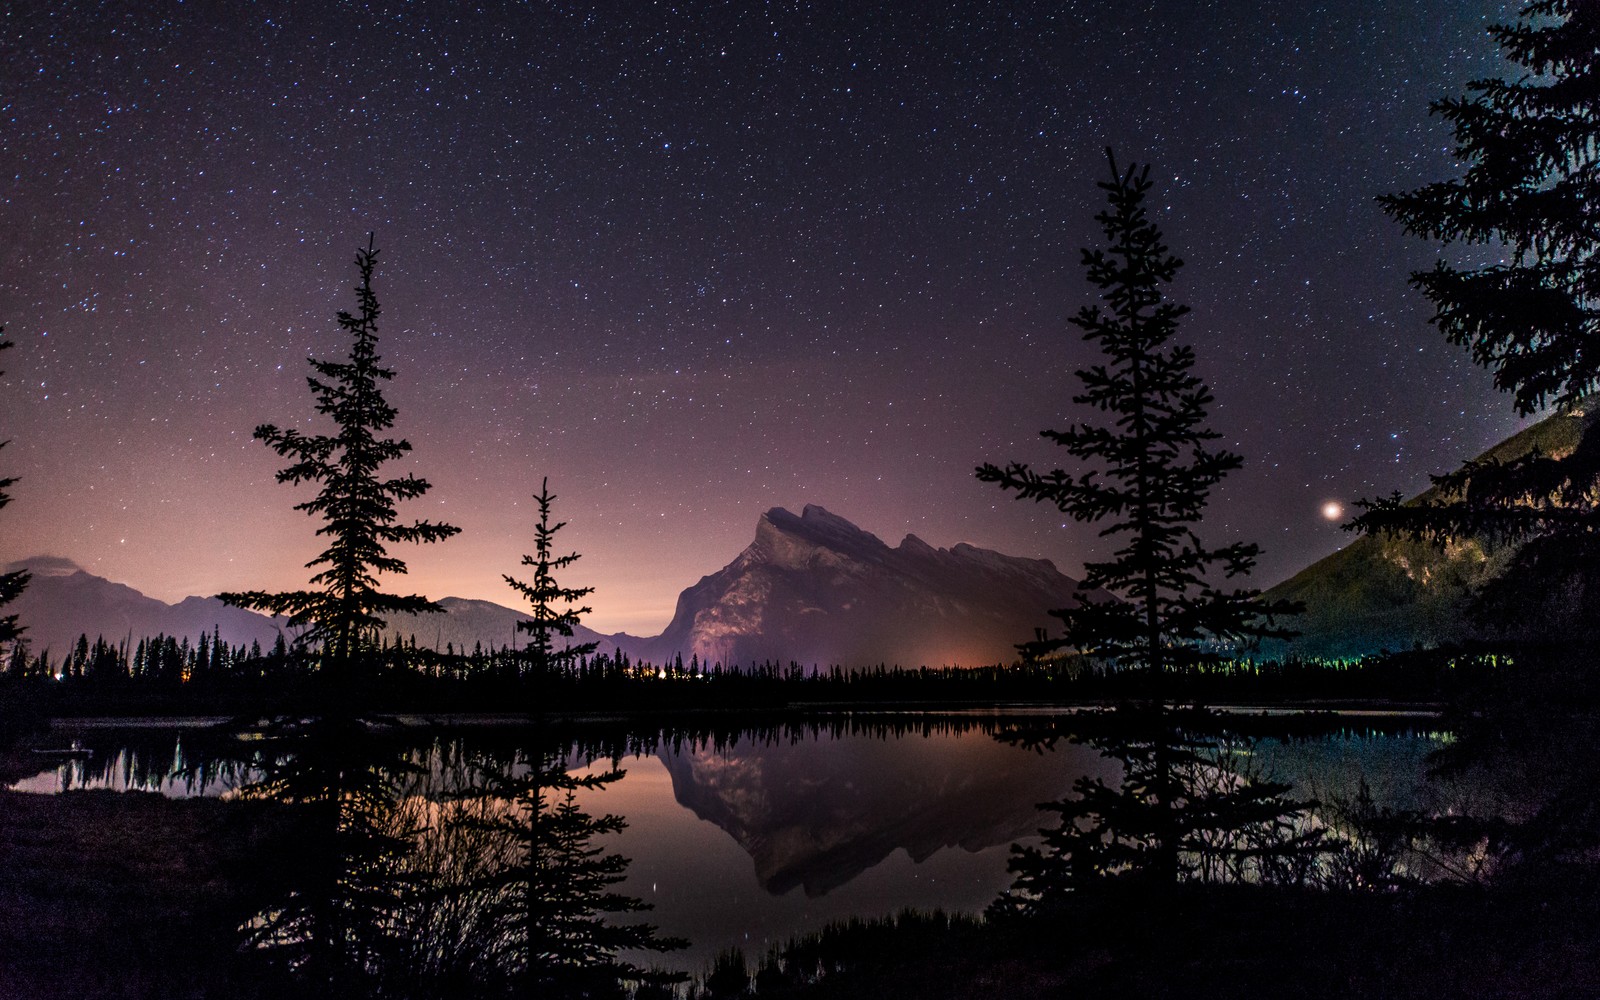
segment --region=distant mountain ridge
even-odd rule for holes
[[[163,634],[195,641],[200,635],[215,632],[231,645],[247,645],[256,640],[269,649],[284,628],[284,621],[226,605],[214,598],[189,597],[173,605],[147,596],[129,586],[90,574],[69,560],[56,557],[36,557],[8,565],[7,571],[25,568],[33,573],[29,586],[7,610],[15,612],[26,630],[22,635],[35,655],[48,650],[57,658],[67,653],[81,634],[93,641],[102,637],[111,643]]]
[[[216,633],[230,645],[247,646],[254,641],[269,649],[280,634],[292,640],[286,620],[223,604],[215,598],[191,596],[173,605],[150,597],[129,586],[90,574],[69,560],[56,557],[37,557],[9,565],[6,570],[28,568],[34,575],[27,589],[12,606],[27,629],[23,636],[35,654],[47,650],[58,656],[67,652],[82,634],[92,641],[102,637],[112,643],[162,634],[197,641],[200,635]],[[487,601],[447,597],[438,602],[447,610],[440,614],[392,616],[386,638],[416,639],[419,646],[470,653],[480,642],[485,649],[503,647],[517,640],[514,626],[528,615]],[[612,639],[579,625],[572,640],[574,644],[596,641],[599,652],[612,653],[618,648]]]
[[[664,663],[678,657],[728,665],[763,662],[864,667],[881,663],[908,667],[1004,663],[1015,659],[1015,645],[1053,623],[1047,612],[1079,601],[1078,583],[1045,560],[1014,557],[964,544],[938,549],[910,534],[895,548],[820,506],[806,506],[800,515],[775,507],[758,518],[754,541],[727,566],[681,592],[672,621],[660,636],[604,635],[580,626],[571,642],[596,642],[599,652]],[[283,620],[228,606],[215,599],[195,597],[170,605],[55,558],[42,557],[14,564],[34,569],[34,582],[15,604],[32,650],[64,654],[81,634],[116,641],[161,633],[194,639],[215,629],[231,645],[272,644],[285,628]],[[430,648],[467,653],[525,642],[514,630],[527,613],[487,601],[445,597],[443,615],[395,615],[385,633]]]
[[[484,600],[448,597],[437,601],[446,610],[440,614],[391,615],[385,634],[388,638],[416,639],[417,645],[441,651],[453,650],[458,653],[471,653],[480,643],[485,650],[527,643],[528,634],[515,631],[517,624],[528,619],[530,614]],[[614,655],[618,648],[616,639],[579,625],[570,640],[556,642],[557,647],[597,643],[596,653]]]

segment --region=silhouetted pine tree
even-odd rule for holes
[[[25,589],[31,577],[30,573],[24,570],[0,573],[0,608],[4,608],[18,597]],[[26,628],[18,625],[18,615],[13,614],[0,616],[0,645],[15,641]],[[15,477],[0,478],[0,509],[11,503],[11,497],[7,491],[18,481]],[[0,326],[0,352],[15,345],[4,338],[4,329]],[[4,447],[9,441],[0,441],[0,448]]]
[[[1600,232],[1595,219],[1600,200],[1600,6],[1586,0],[1541,0],[1523,7],[1519,22],[1490,28],[1505,57],[1526,71],[1514,79],[1484,79],[1469,83],[1467,97],[1436,101],[1430,109],[1450,123],[1465,170],[1460,177],[1379,199],[1384,209],[1410,232],[1448,246],[1459,244],[1494,247],[1495,263],[1462,269],[1443,261],[1410,279],[1436,307],[1432,321],[1452,343],[1466,347],[1476,363],[1494,373],[1494,383],[1524,416],[1548,407],[1592,409],[1589,399],[1600,386]],[[1478,611],[1508,623],[1536,621],[1548,632],[1551,610],[1564,610],[1559,627],[1587,641],[1600,629],[1600,440],[1591,411],[1576,449],[1564,457],[1534,452],[1516,460],[1478,460],[1433,480],[1437,489],[1419,503],[1405,504],[1399,495],[1360,503],[1366,511],[1352,523],[1361,532],[1395,534],[1442,543],[1464,537],[1523,544],[1507,572],[1484,592]]]
[[[396,503],[424,495],[430,483],[413,475],[384,479],[380,467],[412,450],[409,441],[380,436],[394,425],[396,410],[385,401],[380,385],[394,376],[394,370],[380,366],[376,346],[379,305],[371,283],[378,253],[370,241],[356,256],[358,312],[338,312],[338,325],[352,337],[348,360],[336,362],[308,360],[315,374],[307,378],[319,412],[333,419],[336,433],[308,435],[268,424],[257,427],[253,435],[292,462],[276,474],[280,483],[316,482],[322,487],[316,497],[295,507],[326,522],[318,531],[332,542],[307,568],[323,567],[309,581],[315,589],[279,593],[249,592],[218,595],[225,603],[290,617],[290,625],[308,627],[300,641],[320,647],[323,667],[340,679],[351,672],[361,651],[386,625],[383,615],[442,611],[438,605],[423,597],[386,594],[378,588],[378,574],[406,572],[405,562],[388,554],[387,545],[400,542],[432,543],[446,539],[460,530],[452,525],[431,522],[397,523]]]
[[[1084,389],[1072,402],[1102,412],[1105,422],[1042,432],[1076,460],[1081,471],[1038,472],[1023,463],[980,466],[976,475],[1026,499],[1052,504],[1077,521],[1107,525],[1099,533],[1121,543],[1109,560],[1086,563],[1084,589],[1104,589],[1118,598],[1052,611],[1065,625],[1064,635],[1023,644],[1024,651],[1038,655],[1070,646],[1119,666],[1146,669],[1152,678],[1154,734],[1103,749],[1143,764],[1128,767],[1108,822],[1137,813],[1136,829],[1121,831],[1141,845],[1107,869],[1121,873],[1131,868],[1167,884],[1178,880],[1186,827],[1215,803],[1206,789],[1184,787],[1182,773],[1196,762],[1193,747],[1163,718],[1163,674],[1222,659],[1225,645],[1293,634],[1274,625],[1272,617],[1300,610],[1287,602],[1263,603],[1254,589],[1220,587],[1218,580],[1248,574],[1259,552],[1255,545],[1239,542],[1210,549],[1195,534],[1213,488],[1242,462],[1239,456],[1212,445],[1219,436],[1204,423],[1213,396],[1193,371],[1194,349],[1172,342],[1186,307],[1168,301],[1164,291],[1180,267],[1143,205],[1151,186],[1148,167],[1119,169],[1109,149],[1110,180],[1099,184],[1110,206],[1097,215],[1107,246],[1083,251],[1083,262],[1102,299],[1070,319],[1104,355],[1104,362],[1076,373]],[[1087,840],[1064,828],[1075,849],[1072,866],[1102,866],[1082,852]],[[1113,836],[1103,827],[1094,836]]]
[[[592,610],[586,606],[572,607],[594,591],[593,587],[571,588],[559,586],[554,573],[569,566],[580,558],[578,553],[554,556],[553,539],[566,522],[551,524],[550,515],[555,496],[548,491],[548,478],[542,480],[540,493],[534,497],[539,507],[539,520],[535,528],[535,553],[522,558],[521,565],[534,568],[532,583],[521,582],[508,575],[502,576],[506,583],[525,598],[532,606],[532,618],[517,622],[517,631],[531,634],[523,654],[535,678],[541,679],[574,663],[597,649],[597,643],[569,644],[558,650],[555,646],[556,636],[571,639],[581,616]]]
[[[1187,307],[1168,302],[1163,291],[1183,262],[1170,253],[1158,228],[1148,219],[1143,200],[1152,186],[1148,168],[1119,170],[1108,149],[1112,180],[1100,183],[1111,205],[1095,217],[1105,232],[1107,247],[1082,251],[1089,280],[1101,290],[1102,305],[1085,306],[1070,320],[1105,356],[1104,363],[1076,372],[1084,388],[1072,402],[1101,411],[1106,421],[1041,432],[1076,459],[1083,471],[1041,473],[1022,463],[980,466],[977,478],[1016,492],[1019,498],[1049,503],[1077,521],[1108,524],[1099,533],[1122,543],[1110,560],[1086,563],[1083,589],[1104,589],[1121,599],[1052,611],[1065,625],[1065,634],[1026,645],[1035,654],[1073,646],[1109,661],[1146,668],[1154,674],[1223,658],[1217,644],[1288,635],[1271,620],[1299,610],[1288,603],[1263,604],[1256,589],[1220,588],[1214,580],[1248,574],[1258,554],[1258,546],[1241,542],[1210,549],[1195,534],[1213,488],[1242,462],[1240,456],[1211,445],[1220,435],[1204,426],[1212,394],[1193,372],[1194,348],[1172,342]]]

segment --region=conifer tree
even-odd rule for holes
[[[18,598],[25,589],[32,576],[25,569],[11,572],[0,573],[0,609]],[[0,616],[0,645],[15,641],[26,628],[18,625],[18,615],[13,614]],[[0,478],[0,509],[11,503],[11,497],[7,491],[18,481],[15,477]],[[4,338],[4,329],[0,326],[0,352],[10,348],[15,345]],[[0,441],[0,448],[4,447],[9,441]]]
[[[533,581],[525,583],[504,574],[506,583],[525,598],[532,606],[532,617],[517,623],[517,631],[531,634],[524,652],[535,677],[542,678],[592,653],[597,647],[597,643],[569,644],[559,650],[555,649],[556,637],[571,638],[581,616],[592,610],[586,606],[572,607],[594,591],[593,587],[573,588],[559,586],[554,574],[580,559],[579,553],[554,556],[554,538],[567,522],[551,523],[551,507],[557,496],[550,494],[546,477],[541,483],[541,492],[534,497],[539,509],[539,520],[535,528],[535,554],[523,556],[521,565],[534,569]]]
[[[336,427],[334,434],[309,434],[268,424],[257,427],[253,435],[291,462],[276,477],[280,483],[320,483],[318,496],[295,507],[325,521],[317,533],[330,539],[329,546],[306,566],[319,571],[309,579],[313,589],[276,593],[258,591],[218,595],[225,603],[289,617],[291,626],[305,627],[301,642],[320,647],[323,669],[347,676],[365,646],[386,626],[384,615],[442,611],[438,605],[422,596],[388,594],[379,589],[379,574],[404,574],[406,564],[386,551],[390,543],[435,543],[458,533],[458,527],[426,520],[399,524],[396,503],[422,496],[431,484],[413,475],[383,479],[380,467],[412,451],[408,440],[380,436],[394,425],[396,411],[384,398],[380,384],[393,378],[394,370],[381,366],[376,347],[379,304],[371,285],[378,254],[370,238],[368,247],[357,252],[357,313],[338,312],[338,324],[352,339],[346,361],[308,360],[315,373],[307,378],[318,412],[332,419]]]
[[[1225,586],[1219,581],[1249,573],[1259,550],[1244,541],[1207,548],[1195,534],[1213,488],[1243,460],[1214,444],[1219,435],[1205,426],[1212,393],[1193,372],[1194,348],[1173,342],[1186,307],[1169,301],[1165,292],[1181,265],[1146,212],[1145,199],[1152,186],[1148,167],[1119,169],[1109,149],[1110,180],[1099,183],[1110,204],[1096,216],[1107,245],[1082,251],[1089,281],[1100,290],[1101,303],[1085,306],[1070,320],[1105,359],[1076,373],[1083,390],[1072,401],[1103,414],[1102,421],[1041,432],[1076,461],[1079,471],[1038,472],[1026,464],[983,465],[976,475],[1024,499],[1048,503],[1078,521],[1105,525],[1099,533],[1120,543],[1109,559],[1087,563],[1082,588],[1108,590],[1117,600],[1088,602],[1050,612],[1066,625],[1061,637],[1044,636],[1021,647],[1035,656],[1071,646],[1114,665],[1148,672],[1153,704],[1145,711],[1132,713],[1126,728],[1139,734],[1101,747],[1128,763],[1120,787],[1105,792],[1118,807],[1099,813],[1091,838],[1069,828],[1084,812],[1075,802],[1063,804],[1063,833],[1050,864],[1064,864],[1073,875],[1045,881],[1070,887],[1084,871],[1143,875],[1168,885],[1181,878],[1181,851],[1193,832],[1227,826],[1233,805],[1183,779],[1203,765],[1202,747],[1179,729],[1165,707],[1165,674],[1221,660],[1226,645],[1291,634],[1272,619],[1300,610],[1287,602],[1264,603],[1256,590]],[[1100,838],[1131,838],[1138,846],[1113,865],[1090,859],[1085,845]],[[1300,805],[1281,801],[1279,788],[1261,788],[1238,799],[1255,810],[1294,812]]]
[[[1434,479],[1434,489],[1410,504],[1398,495],[1367,502],[1353,529],[1445,544],[1468,539],[1511,547],[1505,569],[1482,587],[1471,611],[1488,634],[1519,641],[1494,681],[1460,696],[1452,711],[1457,740],[1438,762],[1447,773],[1480,768],[1517,774],[1537,765],[1540,781],[1526,784],[1513,821],[1502,813],[1476,821],[1456,817],[1456,835],[1480,840],[1510,868],[1521,862],[1543,877],[1565,864],[1593,865],[1600,852],[1600,802],[1594,794],[1594,775],[1600,767],[1600,687],[1593,678],[1592,655],[1600,636],[1600,348],[1600,47],[1600,5],[1588,0],[1538,0],[1522,7],[1516,22],[1488,29],[1504,57],[1521,70],[1508,78],[1471,81],[1464,97],[1436,101],[1430,109],[1451,125],[1461,176],[1381,198],[1379,204],[1409,232],[1446,247],[1475,248],[1464,267],[1444,261],[1410,279],[1436,308],[1432,321],[1451,343],[1464,347],[1524,417],[1548,408],[1577,419],[1581,432],[1568,454],[1533,451],[1519,458],[1476,460]]]
[[[1052,611],[1065,624],[1065,634],[1026,645],[1035,654],[1073,646],[1119,665],[1145,667],[1152,675],[1221,658],[1215,644],[1287,635],[1271,618],[1298,610],[1289,604],[1264,605],[1255,589],[1223,588],[1216,580],[1248,574],[1257,558],[1258,546],[1238,541],[1216,549],[1203,545],[1195,533],[1214,487],[1242,464],[1240,456],[1213,445],[1219,435],[1204,424],[1213,396],[1193,370],[1195,350],[1172,342],[1187,307],[1167,301],[1164,290],[1181,266],[1143,206],[1151,185],[1148,167],[1119,169],[1108,149],[1111,180],[1098,185],[1108,196],[1109,208],[1096,215],[1108,242],[1104,249],[1084,249],[1082,257],[1090,282],[1100,289],[1103,304],[1085,306],[1069,320],[1103,353],[1105,361],[1076,373],[1084,389],[1072,402],[1101,412],[1105,421],[1041,432],[1076,460],[1082,471],[1039,472],[1024,463],[980,466],[977,478],[1016,493],[1017,498],[1049,503],[1077,521],[1105,525],[1099,534],[1121,542],[1110,559],[1086,564],[1084,590],[1105,589],[1120,599]]]
[[[1507,572],[1485,592],[1477,610],[1509,621],[1562,604],[1568,613],[1563,624],[1594,636],[1600,600],[1600,442],[1591,398],[1600,386],[1600,231],[1595,224],[1600,191],[1600,5],[1584,0],[1539,0],[1523,7],[1518,22],[1489,29],[1505,57],[1524,71],[1513,79],[1481,79],[1468,84],[1466,97],[1436,101],[1430,109],[1450,124],[1464,169],[1461,176],[1379,199],[1384,210],[1412,233],[1444,245],[1495,248],[1496,262],[1462,268],[1442,260],[1410,280],[1436,307],[1432,321],[1451,343],[1465,347],[1524,417],[1547,408],[1585,411],[1581,440],[1565,457],[1536,452],[1511,460],[1481,459],[1433,480],[1436,488],[1421,502],[1405,504],[1399,494],[1362,504],[1354,528],[1440,542],[1469,537],[1489,542],[1523,543]]]

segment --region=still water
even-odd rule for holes
[[[603,846],[631,859],[621,890],[653,906],[647,917],[663,934],[688,940],[686,950],[630,957],[662,967],[701,973],[719,953],[736,946],[753,960],[784,940],[845,918],[887,916],[906,908],[978,913],[1010,883],[1006,868],[1011,844],[1031,842],[1046,819],[1037,805],[1062,798],[1085,775],[1114,780],[1119,766],[1088,746],[1061,739],[1048,748],[1028,748],[1007,737],[1019,720],[976,715],[841,717],[810,725],[694,732],[580,729],[537,737],[556,741],[569,771],[582,776],[621,768],[623,778],[577,792],[578,805],[590,814],[622,816],[627,827],[603,838]],[[233,796],[263,773],[259,750],[192,723],[132,728],[86,726],[57,729],[44,749],[75,752],[40,757],[41,770],[10,787],[43,794],[84,787],[152,791],[171,796]],[[1426,757],[1443,738],[1419,725],[1352,718],[1342,730],[1312,738],[1262,738],[1232,742],[1226,752],[1252,774],[1294,783],[1298,794],[1328,800],[1350,799],[1364,782],[1378,803],[1398,808],[1435,808],[1440,791],[1426,781]],[[449,810],[465,787],[482,780],[481,759],[515,760],[532,735],[510,727],[465,727],[447,734],[412,732],[401,751],[414,768],[394,778],[397,798],[425,863],[441,869],[458,863],[462,840],[451,838]],[[1036,716],[1023,720],[1030,727],[1046,721],[1070,732],[1071,720]]]

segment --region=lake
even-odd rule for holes
[[[844,918],[886,916],[907,908],[978,913],[1011,883],[1006,864],[1013,844],[1036,842],[1039,827],[1052,821],[1037,805],[1064,797],[1081,777],[1115,780],[1120,766],[1090,746],[1059,739],[1049,748],[1018,745],[1016,730],[1073,731],[1073,715],[974,712],[932,715],[832,714],[801,724],[641,730],[625,723],[534,730],[506,725],[386,731],[383,738],[402,766],[390,766],[397,810],[419,846],[412,864],[437,874],[462,866],[466,840],[450,825],[464,793],[492,772],[527,774],[527,747],[536,740],[578,777],[622,769],[622,778],[576,792],[576,804],[589,815],[616,814],[627,826],[602,838],[603,846],[630,859],[621,889],[654,907],[647,917],[662,933],[688,940],[685,950],[629,957],[668,968],[700,973],[719,953],[737,946],[753,962],[778,943]],[[50,793],[76,788],[141,789],[172,796],[234,796],[271,768],[259,741],[220,737],[200,720],[58,726],[40,748],[74,753],[40,757],[40,771],[10,786],[23,792]],[[1426,781],[1426,757],[1446,739],[1422,719],[1349,716],[1320,736],[1232,739],[1223,750],[1230,767],[1294,784],[1297,794],[1327,801],[1352,799],[1364,782],[1378,804],[1395,808],[1440,808],[1445,791]]]

